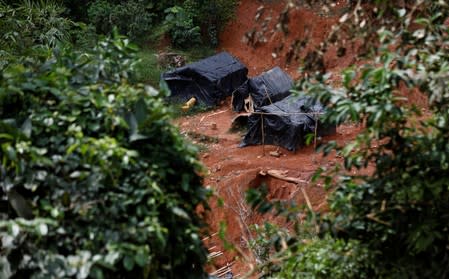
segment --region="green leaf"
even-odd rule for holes
[[[145,101],[143,98],[139,98],[139,99],[136,104],[134,114],[137,124],[140,125],[146,120],[147,116],[147,109]]]
[[[93,266],[91,270],[89,275],[93,277],[91,278],[98,279],[104,279],[104,274],[102,270],[103,269],[101,269],[96,266]]]
[[[32,219],[33,217],[33,213],[31,208],[27,200],[20,194],[14,189],[10,189],[7,193],[7,195],[9,202],[16,212],[19,217],[22,217],[28,219]]]
[[[16,223],[12,223],[10,227],[11,234],[15,237],[17,237],[18,236],[20,232],[20,228]]]
[[[125,120],[127,124],[128,124],[130,137],[138,133],[138,124],[135,115],[132,113],[130,112],[125,115]]]
[[[3,149],[6,149],[7,157],[8,155],[9,160],[14,161],[18,160],[17,159],[17,155],[15,149],[9,144],[4,144],[3,147]]]
[[[134,142],[148,139],[150,137],[137,133],[133,134],[131,134],[129,138],[129,142],[131,143]]]
[[[190,220],[190,218],[186,211],[183,209],[179,207],[174,207],[173,206],[172,211],[176,216],[181,217],[181,218],[186,220]]]
[[[43,223],[38,226],[38,230],[40,234],[40,235],[44,236],[47,235],[48,232],[48,228],[46,224],[44,223]]]
[[[149,259],[148,255],[144,254],[140,252],[139,252],[135,255],[134,259],[138,266],[143,267],[147,265],[149,261]]]
[[[27,118],[22,125],[21,130],[24,135],[28,138],[32,137],[31,136],[32,130],[32,126],[31,119],[29,118]]]
[[[10,134],[0,133],[0,139],[12,140],[15,138]]]
[[[307,135],[306,133],[305,139],[305,143],[306,145],[310,145],[313,141],[315,137],[316,136],[312,133],[308,133]]]
[[[133,270],[135,264],[134,259],[130,256],[126,255],[123,260],[123,264],[126,270],[130,271]]]

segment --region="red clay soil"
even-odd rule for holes
[[[231,22],[220,36],[220,45],[219,50],[225,50],[237,57],[249,67],[249,76],[254,76],[275,66],[279,66],[294,78],[298,77],[298,66],[307,53],[316,48],[329,35],[333,26],[344,13],[346,6],[346,0],[335,1],[335,7],[330,11],[325,12],[321,11],[319,5],[310,8],[288,7],[288,13],[284,13],[288,6],[286,1],[266,1],[246,0],[241,2],[235,20]],[[354,47],[346,46],[349,48],[345,56],[337,58],[336,49],[332,47],[324,54],[324,66],[328,70],[350,66],[354,61]],[[300,42],[304,41],[305,45],[297,55],[299,59],[293,59],[288,63],[288,53],[294,51],[291,46],[296,41]],[[286,36],[277,25],[283,13],[288,15],[288,33]],[[252,32],[256,33],[255,37],[261,37],[252,44],[248,42],[246,34]],[[263,11],[257,20],[258,10]]]
[[[230,132],[231,120],[237,115],[231,110],[229,100],[216,110],[185,117],[177,121],[182,132],[190,135],[194,142],[204,147],[201,153],[201,159],[206,168],[205,186],[211,188],[215,191],[216,197],[212,198],[210,205],[212,209],[208,216],[211,234],[217,232],[221,222],[225,222],[227,226],[226,239],[248,253],[247,240],[252,237],[249,226],[256,224],[263,224],[265,220],[286,226],[281,219],[276,219],[271,216],[262,216],[254,212],[245,202],[245,191],[251,187],[258,187],[265,182],[269,189],[269,200],[278,199],[295,201],[300,205],[305,205],[304,196],[297,185],[273,178],[260,176],[259,172],[271,169],[284,171],[286,176],[309,180],[311,176],[318,167],[330,167],[339,159],[334,156],[323,157],[314,151],[312,146],[306,147],[293,152],[274,146],[252,146],[239,148],[243,133],[239,132]],[[214,270],[236,260],[237,253],[226,251],[217,235],[206,243],[209,247],[218,246],[213,251],[225,251],[224,255],[216,258],[209,270]],[[322,187],[305,184],[305,189],[314,210],[325,210],[327,193]],[[325,137],[323,141],[334,140],[342,144],[353,138],[360,131],[359,127],[347,125],[338,127],[336,136]],[[250,253],[250,262],[241,259],[236,261],[232,267],[234,275],[238,273],[243,274],[250,269],[250,264],[255,262]],[[279,158],[270,155],[273,150],[281,154]],[[220,207],[217,197],[224,202]]]
[[[229,132],[231,121],[236,115],[230,108],[229,99],[225,104],[216,110],[184,118],[179,123],[181,130],[209,136],[216,140],[216,143],[201,143],[207,146],[201,158],[208,171],[205,181],[206,187],[211,187],[223,202],[221,207],[216,197],[211,200],[211,210],[208,221],[211,233],[218,231],[221,221],[227,224],[226,239],[247,254],[248,259],[244,260],[242,256],[237,253],[226,251],[216,235],[206,243],[209,247],[218,246],[211,251],[224,251],[224,255],[214,259],[213,264],[208,268],[212,271],[236,260],[231,268],[234,274],[245,274],[256,261],[247,248],[247,240],[253,236],[250,226],[254,224],[263,224],[266,220],[288,227],[282,219],[276,219],[271,216],[261,216],[253,211],[245,202],[245,191],[250,187],[258,187],[264,182],[269,188],[269,199],[293,200],[300,205],[305,205],[304,195],[297,185],[273,178],[260,176],[259,171],[271,169],[284,171],[287,176],[308,180],[317,168],[334,165],[337,159],[334,155],[324,158],[315,152],[313,146],[303,148],[294,153],[275,146],[253,146],[242,148],[238,147],[243,134]],[[321,11],[302,8],[291,8],[288,13],[289,21],[288,36],[275,28],[280,15],[285,11],[287,1],[265,1],[262,14],[257,22],[255,19],[257,12],[262,10],[261,1],[253,0],[241,1],[235,20],[229,24],[221,35],[219,50],[225,50],[241,60],[249,69],[249,76],[255,76],[278,65],[295,79],[299,76],[297,70],[301,59],[327,37],[333,25],[342,14],[343,5],[338,1],[332,16],[317,14]],[[325,210],[327,193],[321,186],[304,185],[306,192],[314,210]],[[331,49],[324,57],[324,65],[327,70],[349,66],[353,61],[350,51],[343,57],[336,59],[335,50]],[[323,140],[336,140],[343,143],[355,137],[360,128],[350,126],[338,127],[337,135]],[[286,56],[293,50],[289,47],[296,40],[307,40],[307,46],[296,54],[300,59],[287,62]],[[252,31],[260,34],[260,41],[250,45],[245,34]],[[269,155],[271,151],[278,151],[282,155],[278,158]],[[264,20],[267,26],[264,30]]]
[[[218,232],[221,221],[227,224],[226,239],[247,254],[247,240],[252,237],[249,226],[269,221],[288,227],[282,220],[269,216],[261,216],[252,211],[245,202],[244,193],[250,187],[259,187],[264,181],[269,187],[269,199],[291,200],[305,206],[304,194],[297,185],[273,178],[260,176],[258,172],[270,169],[284,171],[286,176],[299,178],[307,181],[318,167],[332,166],[340,159],[332,155],[324,158],[313,150],[312,146],[302,148],[294,153],[275,146],[261,146],[239,147],[243,133],[239,132],[230,132],[231,122],[236,115],[230,107],[229,99],[224,104],[215,110],[181,118],[176,121],[181,131],[205,148],[199,156],[207,169],[205,177],[205,186],[213,189],[217,196],[211,199],[211,209],[208,218],[211,233]],[[308,38],[308,43],[298,56],[303,59],[307,52],[317,46],[324,40],[331,30],[332,25],[337,22],[344,10],[346,1],[335,1],[336,5],[332,11],[324,13],[319,8],[292,8],[289,12],[288,36],[286,37],[279,31],[272,31],[286,6],[286,1],[243,0],[239,5],[236,20],[230,23],[221,35],[219,50],[226,50],[239,59],[249,67],[249,76],[254,76],[275,66],[280,66],[294,78],[298,77],[297,69],[301,59],[287,63],[286,59],[292,42]],[[217,235],[206,241],[206,245],[213,248],[211,252],[224,251],[223,255],[216,258],[208,268],[213,271],[230,263],[234,275],[246,273],[256,261],[249,253],[249,259],[245,260],[235,252],[225,251]],[[324,55],[324,64],[327,71],[335,72],[354,63],[354,49],[349,48],[345,56],[337,58],[335,50],[331,49]],[[314,210],[326,210],[326,202],[327,192],[321,187],[306,183],[304,187]],[[348,142],[356,136],[361,128],[351,125],[338,126],[336,136],[323,137],[323,141],[335,140],[341,144]],[[263,30],[263,20],[267,21],[267,27],[264,34],[267,41],[256,42],[253,47],[244,39],[247,32],[252,30],[256,32]],[[257,23],[255,19],[256,14],[263,2],[265,10]],[[278,158],[269,155],[271,151],[277,151],[281,154]],[[224,202],[220,207],[219,199]]]

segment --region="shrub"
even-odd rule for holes
[[[203,29],[203,33],[205,33],[208,40],[211,45],[216,47],[219,42],[218,36],[223,30],[227,23],[235,17],[235,13],[238,3],[236,0],[217,0],[213,1],[197,0],[185,0],[183,6],[189,15],[191,15],[195,23]]]
[[[89,24],[85,24],[81,22],[77,22],[76,24],[75,22],[75,28],[74,28],[70,30],[71,44],[75,46],[79,50],[88,50],[94,48],[97,44],[97,43],[101,36],[97,34],[94,26]]]
[[[202,278],[206,252],[200,239],[201,216],[196,210],[199,205],[206,209],[207,193],[198,174],[201,170],[193,147],[185,143],[177,131],[170,123],[169,109],[163,103],[164,93],[141,85],[132,86],[126,83],[126,78],[132,64],[134,48],[123,38],[103,40],[92,52],[82,53],[69,49],[55,50],[52,57],[44,61],[29,59],[28,64],[10,63],[0,75],[0,184],[1,205],[0,222],[1,249],[0,262],[2,278],[179,278]]]
[[[98,0],[89,4],[88,11],[88,19],[89,23],[95,26],[96,32],[102,34],[107,34],[112,31],[113,27],[112,16],[113,10],[115,5],[109,1]],[[111,14],[111,19],[110,17]]]
[[[28,54],[34,51],[41,51],[35,49],[40,47],[38,46],[54,47],[59,43],[68,41],[70,37],[69,32],[74,23],[60,15],[65,11],[62,7],[51,1],[39,1],[35,2],[29,1],[23,1],[22,5],[15,7],[7,5],[0,1],[0,32],[1,36],[0,43],[0,49],[4,52],[16,55]]]
[[[276,262],[274,275],[294,279],[296,273],[311,271],[311,278],[327,277],[322,271],[332,271],[329,277],[358,278],[447,278],[449,261],[449,238],[447,232],[449,228],[449,128],[449,101],[448,82],[449,58],[445,47],[449,42],[447,22],[449,7],[442,1],[412,1],[406,3],[399,1],[380,1],[388,7],[396,7],[388,10],[356,8],[341,18],[340,23],[350,22],[353,30],[344,25],[332,30],[350,30],[350,35],[361,35],[363,39],[377,37],[369,52],[373,54],[373,60],[363,66],[347,69],[342,73],[341,88],[330,86],[326,77],[320,74],[303,78],[298,85],[301,91],[317,94],[317,98],[330,106],[323,120],[330,124],[337,125],[347,121],[363,122],[365,127],[354,140],[340,144],[332,140],[321,147],[324,155],[335,154],[343,156],[343,162],[327,170],[319,170],[316,174],[332,192],[329,199],[329,211],[320,216],[309,210],[309,221],[305,224],[314,226],[319,239],[301,248],[305,239],[296,231],[297,240],[284,249],[279,257],[267,260],[268,264]],[[429,106],[426,116],[411,101],[407,93],[401,92],[400,88],[419,89],[427,98]],[[279,207],[280,211],[296,221],[296,227],[302,227],[294,209]],[[264,205],[259,196],[252,194],[252,199],[270,210],[274,205]],[[371,12],[378,13],[375,17],[369,23]],[[319,268],[307,265],[316,261]],[[372,166],[372,173],[364,168]],[[342,35],[346,41],[348,33]]]
[[[174,6],[165,10],[166,16],[164,23],[166,27],[171,38],[172,44],[178,47],[188,48],[197,45],[201,43],[201,35],[199,26],[194,25],[192,15],[186,12],[185,9],[179,6]]]
[[[94,25],[98,33],[103,34],[110,34],[115,26],[117,27],[120,33],[129,37],[135,41],[142,41],[146,39],[153,26],[153,18],[156,16],[145,6],[145,1],[135,0],[124,1],[116,4],[114,2],[102,0],[97,0],[89,5],[88,12],[88,19],[89,23]]]
[[[363,245],[355,241],[347,242],[327,236],[322,239],[314,239],[304,243],[297,242],[291,248],[294,252],[290,254],[282,264],[282,268],[276,265],[269,265],[265,270],[265,278],[286,278],[317,279],[333,278],[337,279],[354,278],[369,278],[373,275],[362,271],[366,269],[366,265],[371,263],[374,257],[371,254]]]

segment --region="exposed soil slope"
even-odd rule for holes
[[[250,76],[257,75],[275,66],[280,66],[293,77],[298,77],[297,69],[306,56],[308,52],[313,50],[329,35],[332,27],[346,10],[347,6],[346,1],[335,1],[335,6],[329,11],[323,12],[319,4],[314,7],[303,8],[293,7],[287,7],[287,1],[264,1],[246,0],[241,2],[235,20],[230,23],[220,37],[220,45],[219,49],[228,51],[237,57],[248,66]],[[353,54],[355,46],[347,46],[348,50],[344,56],[338,58],[335,49],[330,48],[324,56],[324,66],[328,71],[349,66],[354,60]],[[288,33],[283,32],[279,24],[280,21],[289,23],[282,29]],[[299,52],[292,47],[295,43],[302,46]]]
[[[313,146],[306,147],[294,152],[273,146],[253,146],[242,148],[238,147],[243,133],[230,132],[231,121],[235,116],[228,102],[216,110],[182,118],[178,123],[182,131],[190,136],[193,141],[204,148],[201,154],[201,160],[207,168],[205,180],[205,186],[210,187],[215,191],[216,197],[211,200],[211,211],[208,218],[211,233],[218,232],[221,222],[226,222],[227,226],[226,236],[227,240],[247,252],[247,240],[251,238],[250,228],[251,224],[261,224],[265,221],[271,221],[283,225],[283,220],[257,214],[245,202],[245,191],[251,187],[258,187],[264,182],[269,188],[269,199],[295,200],[299,205],[305,205],[304,196],[297,185],[273,178],[260,176],[259,172],[271,169],[284,171],[286,176],[308,180],[316,169],[320,166],[327,167],[334,165],[336,160],[341,160],[334,155],[323,157],[315,152]],[[305,184],[305,188],[314,210],[325,210],[327,193],[322,187]],[[336,140],[342,144],[355,136],[360,128],[352,125],[338,127],[337,135],[325,138],[324,140]],[[217,257],[213,264],[217,268],[232,262],[237,254],[232,252],[225,252],[223,256]],[[232,269],[241,273],[249,270],[249,263],[243,260],[235,261]],[[209,246],[219,245],[216,250],[225,251],[217,235],[214,240],[208,242]],[[273,150],[281,153],[279,158],[269,155]],[[222,200],[223,206],[218,200]]]
[[[302,148],[295,153],[273,146],[255,146],[239,148],[242,133],[229,131],[232,119],[237,115],[230,109],[230,99],[216,110],[178,119],[177,122],[182,132],[204,147],[200,157],[207,169],[204,186],[213,188],[217,196],[211,200],[211,211],[209,215],[210,233],[218,232],[221,222],[226,222],[227,226],[226,238],[243,251],[248,252],[247,242],[252,236],[250,225],[260,224],[267,220],[286,226],[282,220],[256,214],[245,203],[244,193],[250,187],[257,187],[263,183],[269,185],[269,199],[295,200],[298,204],[305,204],[304,196],[297,185],[273,178],[260,176],[258,172],[270,169],[283,171],[286,176],[308,180],[319,166],[330,166],[340,159],[334,156],[323,157],[315,152],[313,147]],[[344,1],[336,1],[335,9],[324,14],[317,8],[308,9],[304,8],[292,9],[288,12],[288,37],[274,28],[280,16],[285,16],[286,1],[265,1],[263,8],[260,0],[242,0],[235,21],[231,22],[221,36],[219,50],[226,50],[239,59],[249,67],[249,76],[254,76],[275,66],[280,66],[294,78],[298,77],[297,69],[304,57],[325,38],[345,8]],[[215,246],[214,251],[224,251],[225,254],[214,259],[214,263],[210,267],[211,271],[234,261],[237,253],[225,251],[219,239],[215,236],[206,242],[209,247]],[[334,50],[330,50],[324,57],[324,66],[328,72],[354,63],[350,50],[346,55],[337,59]],[[313,208],[317,210],[325,210],[327,193],[321,186],[304,185]],[[338,127],[336,136],[324,137],[323,141],[334,140],[343,143],[355,137],[360,128],[352,125]],[[231,268],[234,274],[247,272],[256,259],[249,254],[249,261],[240,259],[234,262]],[[287,59],[292,55],[290,45],[296,41],[307,41],[303,49],[293,55],[298,59]],[[272,157],[270,151],[278,151],[281,157]],[[258,22],[254,19],[261,13]],[[221,198],[223,205],[219,206]]]

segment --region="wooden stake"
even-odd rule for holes
[[[261,115],[261,125],[262,141],[262,146],[263,156],[265,156],[265,142],[264,138],[265,140],[264,126],[264,122],[263,115]]]
[[[301,190],[306,201],[307,207],[308,205],[309,210],[313,212],[313,208],[307,193],[305,189],[303,188],[305,187],[300,187]]]
[[[317,147],[317,134],[318,124],[318,120],[316,116],[315,117],[315,123],[314,138],[314,147],[315,151]]]

